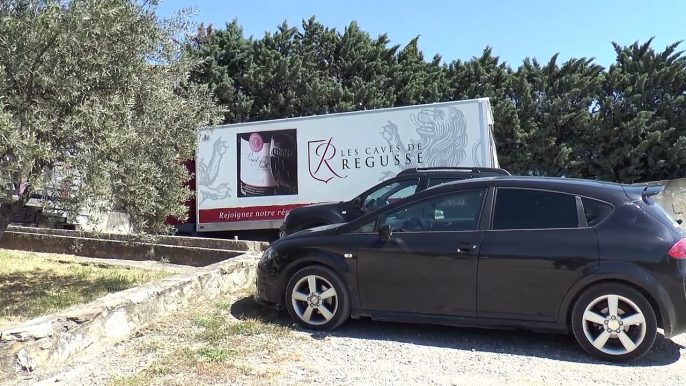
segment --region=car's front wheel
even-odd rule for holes
[[[342,324],[350,316],[350,297],[344,282],[338,274],[330,268],[320,265],[313,265],[302,269],[295,273],[290,279],[286,289],[286,306],[289,313],[296,323],[308,329],[317,330],[331,330]]]
[[[655,311],[648,300],[638,291],[626,285],[618,283],[605,283],[591,287],[582,294],[575,303],[572,314],[572,327],[574,335],[582,348],[590,354],[603,360],[619,362],[623,362],[637,359],[649,352],[653,345],[657,335],[657,324]]]

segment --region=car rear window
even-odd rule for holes
[[[497,191],[495,208],[493,230],[551,229],[578,228],[578,217],[575,196],[567,194],[543,191],[524,189],[499,188]]]
[[[606,219],[611,215],[614,210],[613,206],[609,204],[599,201],[592,199],[586,198],[582,198],[582,202],[584,210],[588,225],[592,227],[600,223]]]

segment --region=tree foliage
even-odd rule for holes
[[[675,43],[660,51],[651,47],[652,40],[627,46],[613,45],[617,60],[606,69],[588,58],[573,58],[560,64],[556,55],[545,62],[526,57],[516,68],[502,62],[489,46],[473,59],[446,61],[439,55],[427,59],[419,47],[419,35],[405,45],[393,44],[386,34],[373,37],[353,22],[339,32],[310,18],[295,28],[285,22],[259,38],[247,37],[236,20],[219,29],[201,26],[190,39],[185,34],[189,26],[187,10],[169,19],[160,19],[155,12],[158,0],[13,0],[0,3],[0,233],[13,215],[33,194],[40,194],[72,216],[80,208],[125,210],[138,230],[163,231],[166,216],[185,217],[183,204],[191,193],[181,183],[189,178],[182,161],[192,156],[197,144],[196,129],[217,122],[232,123],[486,97],[492,98],[497,149],[502,166],[517,174],[581,177],[626,182],[686,177],[686,59]]]
[[[156,231],[164,230],[164,220],[169,214],[183,218],[185,210],[182,204],[190,193],[181,183],[189,177],[181,161],[191,157],[197,145],[197,128],[211,124],[221,117],[206,86],[186,81],[193,62],[178,41],[189,26],[186,10],[169,19],[159,19],[155,12],[158,1],[139,2],[132,0],[13,0],[0,2],[0,172],[0,233],[4,230],[15,212],[34,194],[41,194],[57,209],[73,216],[79,209],[106,210],[115,207],[129,214],[133,225],[137,230]]]
[[[193,81],[211,86],[226,110],[223,122],[230,123],[484,97],[490,97],[494,112],[497,149],[502,165],[516,174],[577,177],[625,182],[637,182],[686,176],[686,59],[678,49],[680,41],[658,52],[651,47],[652,40],[625,47],[614,44],[617,60],[607,69],[588,58],[572,58],[560,64],[557,54],[545,62],[526,57],[516,69],[501,61],[489,47],[472,60],[444,62],[439,55],[427,60],[418,46],[419,35],[404,46],[392,45],[387,35],[372,37],[353,22],[342,31],[324,26],[312,17],[296,28],[284,23],[260,38],[246,38],[237,20],[227,24],[224,29],[201,28],[188,50],[204,64],[190,75]]]

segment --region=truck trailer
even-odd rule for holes
[[[493,116],[489,98],[466,100],[292,118],[223,125],[199,131],[200,139],[195,159],[188,162],[196,175],[191,182],[195,189],[195,197],[187,203],[190,215],[186,223],[172,220],[179,233],[201,235],[205,232],[260,230],[278,230],[288,212],[296,207],[327,202],[350,200],[362,191],[407,169],[435,167],[473,167],[500,168],[493,133]]]

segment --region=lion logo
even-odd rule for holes
[[[469,139],[467,133],[467,122],[462,111],[454,107],[440,108],[423,108],[417,115],[413,114],[409,117],[415,125],[419,140],[410,139],[411,143],[420,146],[407,146],[400,137],[397,125],[390,121],[383,128],[382,134],[388,145],[394,148],[400,147],[400,155],[404,160],[407,155],[413,161],[409,164],[402,163],[398,167],[402,170],[407,168],[453,166],[459,166],[466,157],[466,149]],[[381,180],[393,177],[394,172],[385,172]],[[417,164],[417,158],[418,151],[422,153],[423,163]]]

